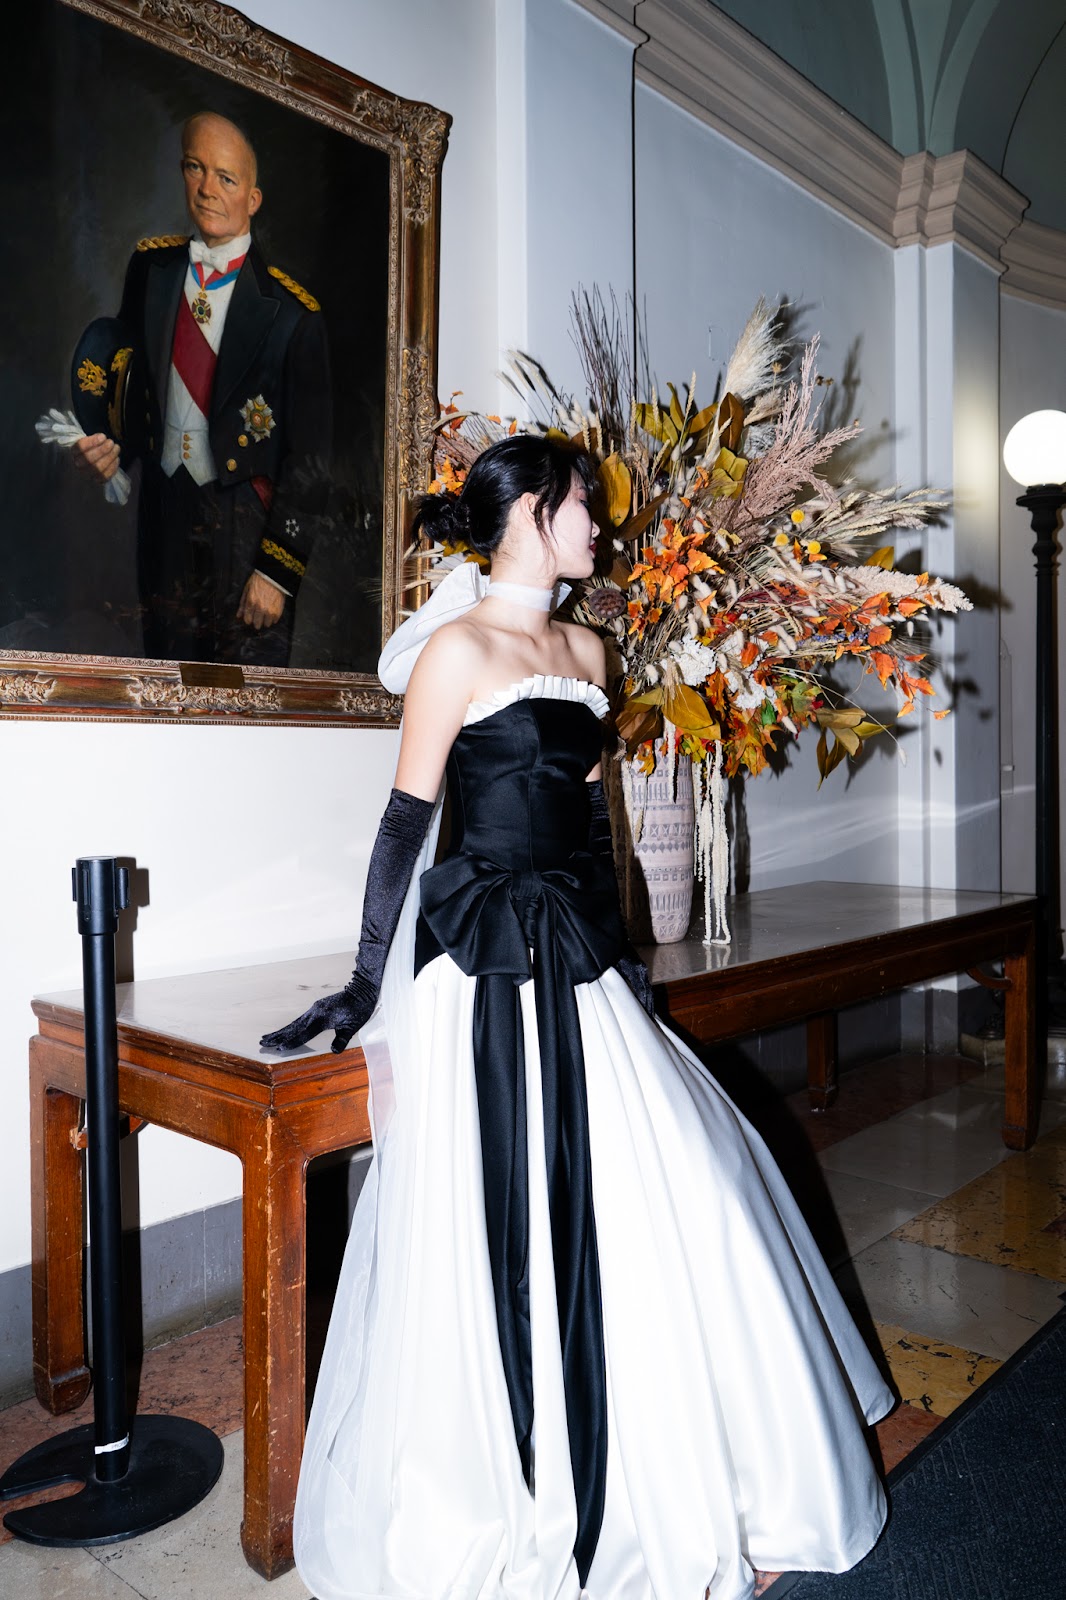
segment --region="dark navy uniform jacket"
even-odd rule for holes
[[[317,520],[325,510],[329,489],[332,412],[328,350],[322,314],[311,294],[267,265],[253,242],[234,284],[218,353],[209,418],[209,437],[220,489],[252,483],[264,504],[262,534],[253,565],[294,595],[304,572]],[[124,466],[136,459],[158,471],[176,318],[189,264],[187,241],[174,238],[143,240],[129,262],[119,316],[144,354],[144,413],[129,395],[125,409],[129,426],[122,457]],[[248,424],[246,406],[262,397],[274,426],[256,431]]]

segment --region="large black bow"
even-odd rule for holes
[[[488,860],[459,853],[426,872],[421,881],[421,914],[416,947],[416,968],[445,951],[466,974],[476,977],[473,1048],[482,1142],[487,1234],[502,1357],[521,1460],[528,1476],[533,1410],[528,1264],[529,1223],[524,1051],[518,985],[533,975],[541,1065],[546,1167],[568,1428],[578,1521],[575,1556],[582,1585],[587,1578],[602,1522],[607,1454],[606,1382],[584,1063],[574,985],[597,978],[620,957],[625,945],[611,863],[579,852],[559,867],[517,873]]]

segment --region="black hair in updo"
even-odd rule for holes
[[[471,464],[461,494],[447,493],[428,495],[420,502],[413,529],[439,542],[463,540],[475,553],[488,557],[499,547],[513,504],[527,493],[535,496],[534,518],[543,538],[548,537],[548,527],[571,491],[575,474],[590,495],[595,481],[595,466],[587,453],[563,441],[538,435],[514,434],[490,446]]]

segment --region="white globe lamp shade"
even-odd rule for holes
[[[1066,483],[1066,413],[1056,410],[1040,410],[1023,417],[1010,430],[1004,443],[1003,458],[1007,472],[1020,485],[1026,488],[1041,485]]]

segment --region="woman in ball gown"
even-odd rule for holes
[[[435,537],[459,537],[491,559],[490,582],[471,564],[456,568],[388,644],[379,671],[388,688],[407,688],[396,783],[370,860],[357,965],[350,984],[263,1042],[287,1050],[331,1027],[341,1050],[358,1030],[369,1063],[375,1156],[353,1220],[307,1434],[294,1522],[297,1568],[318,1600],[741,1600],[753,1593],[753,1570],[846,1570],[875,1544],[886,1510],[864,1431],[893,1403],[763,1142],[696,1058],[654,1015],[645,972],[621,929],[600,767],[606,697],[604,645],[592,631],[553,618],[558,581],[588,577],[594,564],[590,460],[550,440],[517,435],[492,447],[472,466],[461,495],[427,500],[421,526]],[[434,865],[444,776],[450,800],[450,844]]]

